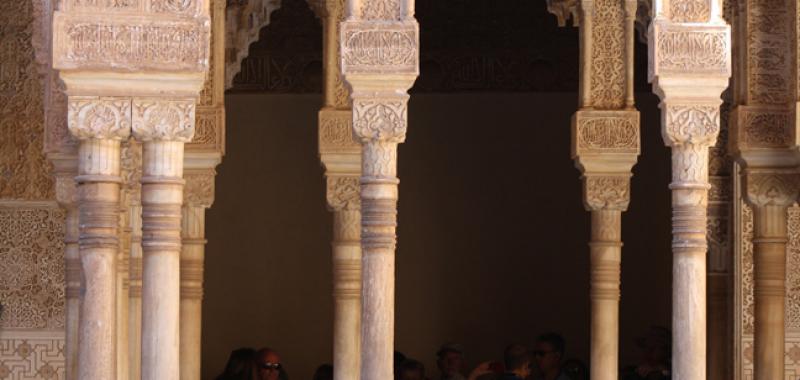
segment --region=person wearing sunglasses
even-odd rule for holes
[[[283,368],[279,354],[274,350],[267,348],[263,348],[256,354],[259,375],[261,380],[284,380],[288,379]]]
[[[533,352],[533,356],[540,376],[536,380],[570,380],[568,376],[562,371],[562,363],[564,355],[565,345],[563,337],[556,333],[547,333],[539,336],[536,341]]]

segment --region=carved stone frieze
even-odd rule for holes
[[[579,155],[583,153],[623,153],[638,154],[640,149],[639,113],[635,111],[593,111],[581,110],[575,114],[573,123],[574,133],[574,155]]]
[[[187,150],[192,151],[207,151],[224,152],[225,132],[224,128],[225,122],[224,107],[211,107],[198,105],[195,112],[196,116],[195,127],[195,131],[192,140],[187,146]]]
[[[785,105],[793,101],[793,80],[792,71],[796,68],[792,52],[793,44],[791,0],[774,0],[770,1],[742,0],[744,8],[742,24],[744,34],[740,54],[745,54],[746,64],[741,67],[746,82],[741,85],[746,91],[745,101],[749,105],[764,104]]]
[[[215,191],[215,172],[211,171],[186,171],[184,174],[185,185],[183,191],[183,196],[184,204],[194,206],[202,206],[208,208],[213,204]]]
[[[361,22],[348,21],[341,24],[342,54],[342,72],[346,74],[379,73],[390,73],[419,74],[419,28],[417,23],[398,22],[394,23],[377,23],[365,21]]]
[[[360,153],[361,149],[361,145],[354,135],[352,126],[353,120],[352,111],[348,110],[328,110],[326,109],[319,112],[319,149],[320,153],[345,152]]]
[[[204,71],[208,70],[209,54],[208,42],[210,27],[207,17],[189,18],[171,18],[141,17],[112,15],[102,18],[84,14],[71,14],[58,12],[54,15],[53,66],[58,69],[134,70],[139,71],[153,70],[168,71]]]
[[[140,141],[161,140],[180,141],[187,142],[191,141],[195,127],[195,99],[164,99],[154,98],[150,99],[136,98],[133,102],[133,117],[132,125],[133,133]]]
[[[378,98],[356,98],[353,102],[353,129],[357,137],[363,142],[374,140],[398,143],[405,141],[407,126],[407,104],[408,98],[407,97],[399,97],[382,99]]]
[[[625,175],[584,175],[584,200],[585,206],[588,211],[601,210],[612,210],[625,211],[630,201],[630,174]]]
[[[334,212],[345,210],[353,211],[360,209],[360,185],[358,176],[347,176],[329,175],[327,178],[327,203],[329,208]]]
[[[702,74],[729,76],[731,62],[730,29],[726,26],[703,25],[695,26],[676,25],[663,22],[659,27],[653,29],[653,41],[649,45],[651,58],[650,67],[651,78],[655,75]]]
[[[64,212],[56,205],[34,205],[16,202],[0,204],[0,298],[3,304],[3,311],[0,315],[0,326],[3,330],[14,329],[58,329],[64,327],[65,285],[64,252]]]
[[[9,380],[28,379],[65,379],[65,362],[63,354],[65,350],[65,341],[63,331],[38,331],[34,332],[28,331],[21,332],[5,331],[0,341],[0,378]]]
[[[123,140],[130,135],[132,118],[131,109],[131,99],[127,98],[101,97],[90,97],[74,96],[69,98],[68,121],[69,129],[72,135],[80,139],[90,139],[88,138]]]
[[[60,9],[64,11],[114,12],[137,12],[160,13],[195,16],[202,13],[202,1],[198,0],[63,0]]]

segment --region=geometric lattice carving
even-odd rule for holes
[[[64,257],[64,212],[56,206],[23,207],[19,202],[10,207],[6,205],[0,206],[0,301],[3,305],[3,311],[0,317],[0,329],[56,329],[64,327],[65,284]]]
[[[44,334],[36,333],[29,336],[22,334],[9,334],[12,336],[5,336],[8,334],[0,334],[0,380],[18,380],[65,379],[65,367],[64,350],[65,344],[63,333],[56,333],[49,337]]]

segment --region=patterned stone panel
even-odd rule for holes
[[[28,206],[18,203],[0,205],[0,302],[3,306],[3,311],[0,317],[0,328],[5,329],[51,329],[64,327],[65,280],[63,251],[64,227],[64,212],[54,204]]]
[[[341,37],[343,41],[342,62],[342,72],[348,74],[379,73],[390,72],[394,74],[419,74],[418,52],[419,42],[419,32],[417,24],[394,23],[390,24],[377,24],[373,22],[348,22],[342,24]]]
[[[785,370],[783,380],[796,380],[800,379],[800,335],[791,333],[787,333],[785,347]],[[753,335],[744,338],[742,342],[743,351],[742,356],[742,380],[756,380],[753,373],[753,362],[754,348]]]
[[[772,0],[768,1],[748,0],[747,5],[747,68],[748,104],[786,104],[792,102],[792,74],[793,60],[790,40],[791,30],[790,4],[789,0]]]
[[[652,66],[650,75],[679,74],[691,73],[697,75],[729,75],[731,62],[730,35],[730,29],[726,27],[714,26],[694,26],[688,27],[666,24],[658,28],[654,28],[653,38],[654,42],[649,44]]]
[[[8,199],[35,200],[47,199],[53,197],[53,183],[49,173],[50,168],[42,152],[44,128],[43,83],[40,79],[32,45],[34,33],[33,10],[32,1],[0,1],[0,197]]]
[[[63,380],[65,376],[64,350],[65,344],[63,332],[59,331],[50,332],[46,331],[25,332],[3,331],[0,335],[0,380]]]
[[[626,94],[626,68],[625,19],[624,0],[595,0],[592,29],[591,78],[591,86],[592,106],[601,109],[618,109],[624,107]]]

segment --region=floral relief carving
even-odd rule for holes
[[[753,246],[752,242],[754,231],[753,209],[740,198],[741,212],[741,231],[742,235],[741,240],[741,273],[742,295],[741,305],[742,309],[742,327],[744,334],[751,335],[754,333],[754,276]],[[752,353],[750,359],[752,362]]]
[[[360,210],[360,185],[359,178],[355,176],[328,176],[327,181],[327,199],[328,207],[334,211],[349,210]]]
[[[638,118],[622,117],[611,116],[607,117],[598,116],[594,117],[580,117],[579,115],[577,129],[577,141],[579,151],[592,150],[634,152],[638,152],[640,143]]]
[[[691,104],[682,105],[670,104],[666,108],[665,136],[674,144],[688,143],[699,144],[713,144],[719,132],[720,126],[719,106]]]
[[[743,141],[747,147],[787,147],[793,144],[794,136],[793,116],[787,112],[745,112],[743,130],[744,137]]]
[[[184,204],[191,205],[195,205],[209,207],[213,204],[215,187],[215,172],[187,172],[184,173],[185,184],[184,189]]]
[[[5,329],[58,329],[64,327],[65,286],[64,257],[64,212],[57,207],[16,207],[2,206],[0,210],[0,298],[3,302],[4,309],[0,319],[0,325]]]
[[[794,206],[789,208],[787,222],[788,232],[786,276],[786,313],[785,320],[787,329],[796,331],[800,330],[800,269],[800,237],[800,207]],[[795,346],[798,350],[795,351],[792,359],[796,364],[800,364],[800,347]]]
[[[364,142],[371,140],[378,140],[398,143],[404,141],[407,128],[406,115],[407,111],[406,107],[407,99],[356,99],[354,102],[354,130],[357,136]]]
[[[81,97],[75,96],[69,98],[68,113],[68,127],[72,135],[80,139],[87,139],[91,138],[123,140],[130,136],[131,120],[131,100],[127,98],[115,98]]]
[[[199,0],[150,0],[149,9],[154,12],[163,13],[176,13],[180,14],[193,13],[197,11]]]
[[[166,99],[144,99],[138,98],[133,101],[133,134],[142,141],[159,140],[181,141],[186,142],[191,141],[195,127],[195,101],[191,99],[170,100]]]
[[[405,24],[385,25],[376,26],[368,23],[347,22],[342,24],[342,69],[345,74],[364,72],[378,72],[409,73],[416,74],[418,70],[418,26]]]
[[[626,73],[625,12],[622,0],[595,0],[592,28],[591,75],[591,86],[592,104],[595,108],[606,109],[617,109],[625,107],[626,89]]]
[[[696,72],[706,72],[710,71],[727,73],[729,61],[729,36],[726,30],[704,30],[676,29],[672,30],[668,29],[659,32],[657,37],[656,58],[656,63],[659,71]]]
[[[361,18],[367,20],[398,20],[402,17],[400,0],[371,0],[367,1],[362,1]]]
[[[627,209],[630,199],[630,181],[629,176],[586,176],[584,179],[584,191],[585,203],[588,210],[599,210],[606,209],[623,211]]]
[[[672,22],[708,22],[710,19],[710,0],[671,0],[669,3]]]
[[[219,107],[196,106],[195,132],[188,148],[195,149],[204,149],[223,150],[223,142],[222,140],[224,132],[221,130],[224,124],[223,117],[223,112]]]
[[[210,32],[208,20],[183,19],[164,22],[155,20],[149,21],[137,21],[111,17],[99,20],[88,16],[64,14],[56,14],[54,18],[54,39],[53,43],[54,67],[60,69],[79,68],[83,69],[94,68],[98,69],[121,68],[136,70],[153,69],[171,71],[185,70],[192,71],[204,71],[208,69],[209,53],[208,41]]]
[[[395,178],[397,167],[397,143],[393,142],[373,141],[364,145],[362,160],[362,174],[366,177],[372,177]]]
[[[142,147],[140,143],[132,139],[127,139],[121,145],[121,159],[120,164],[121,176],[123,180],[123,189],[129,193],[134,194],[139,194],[141,189],[142,165]]]

